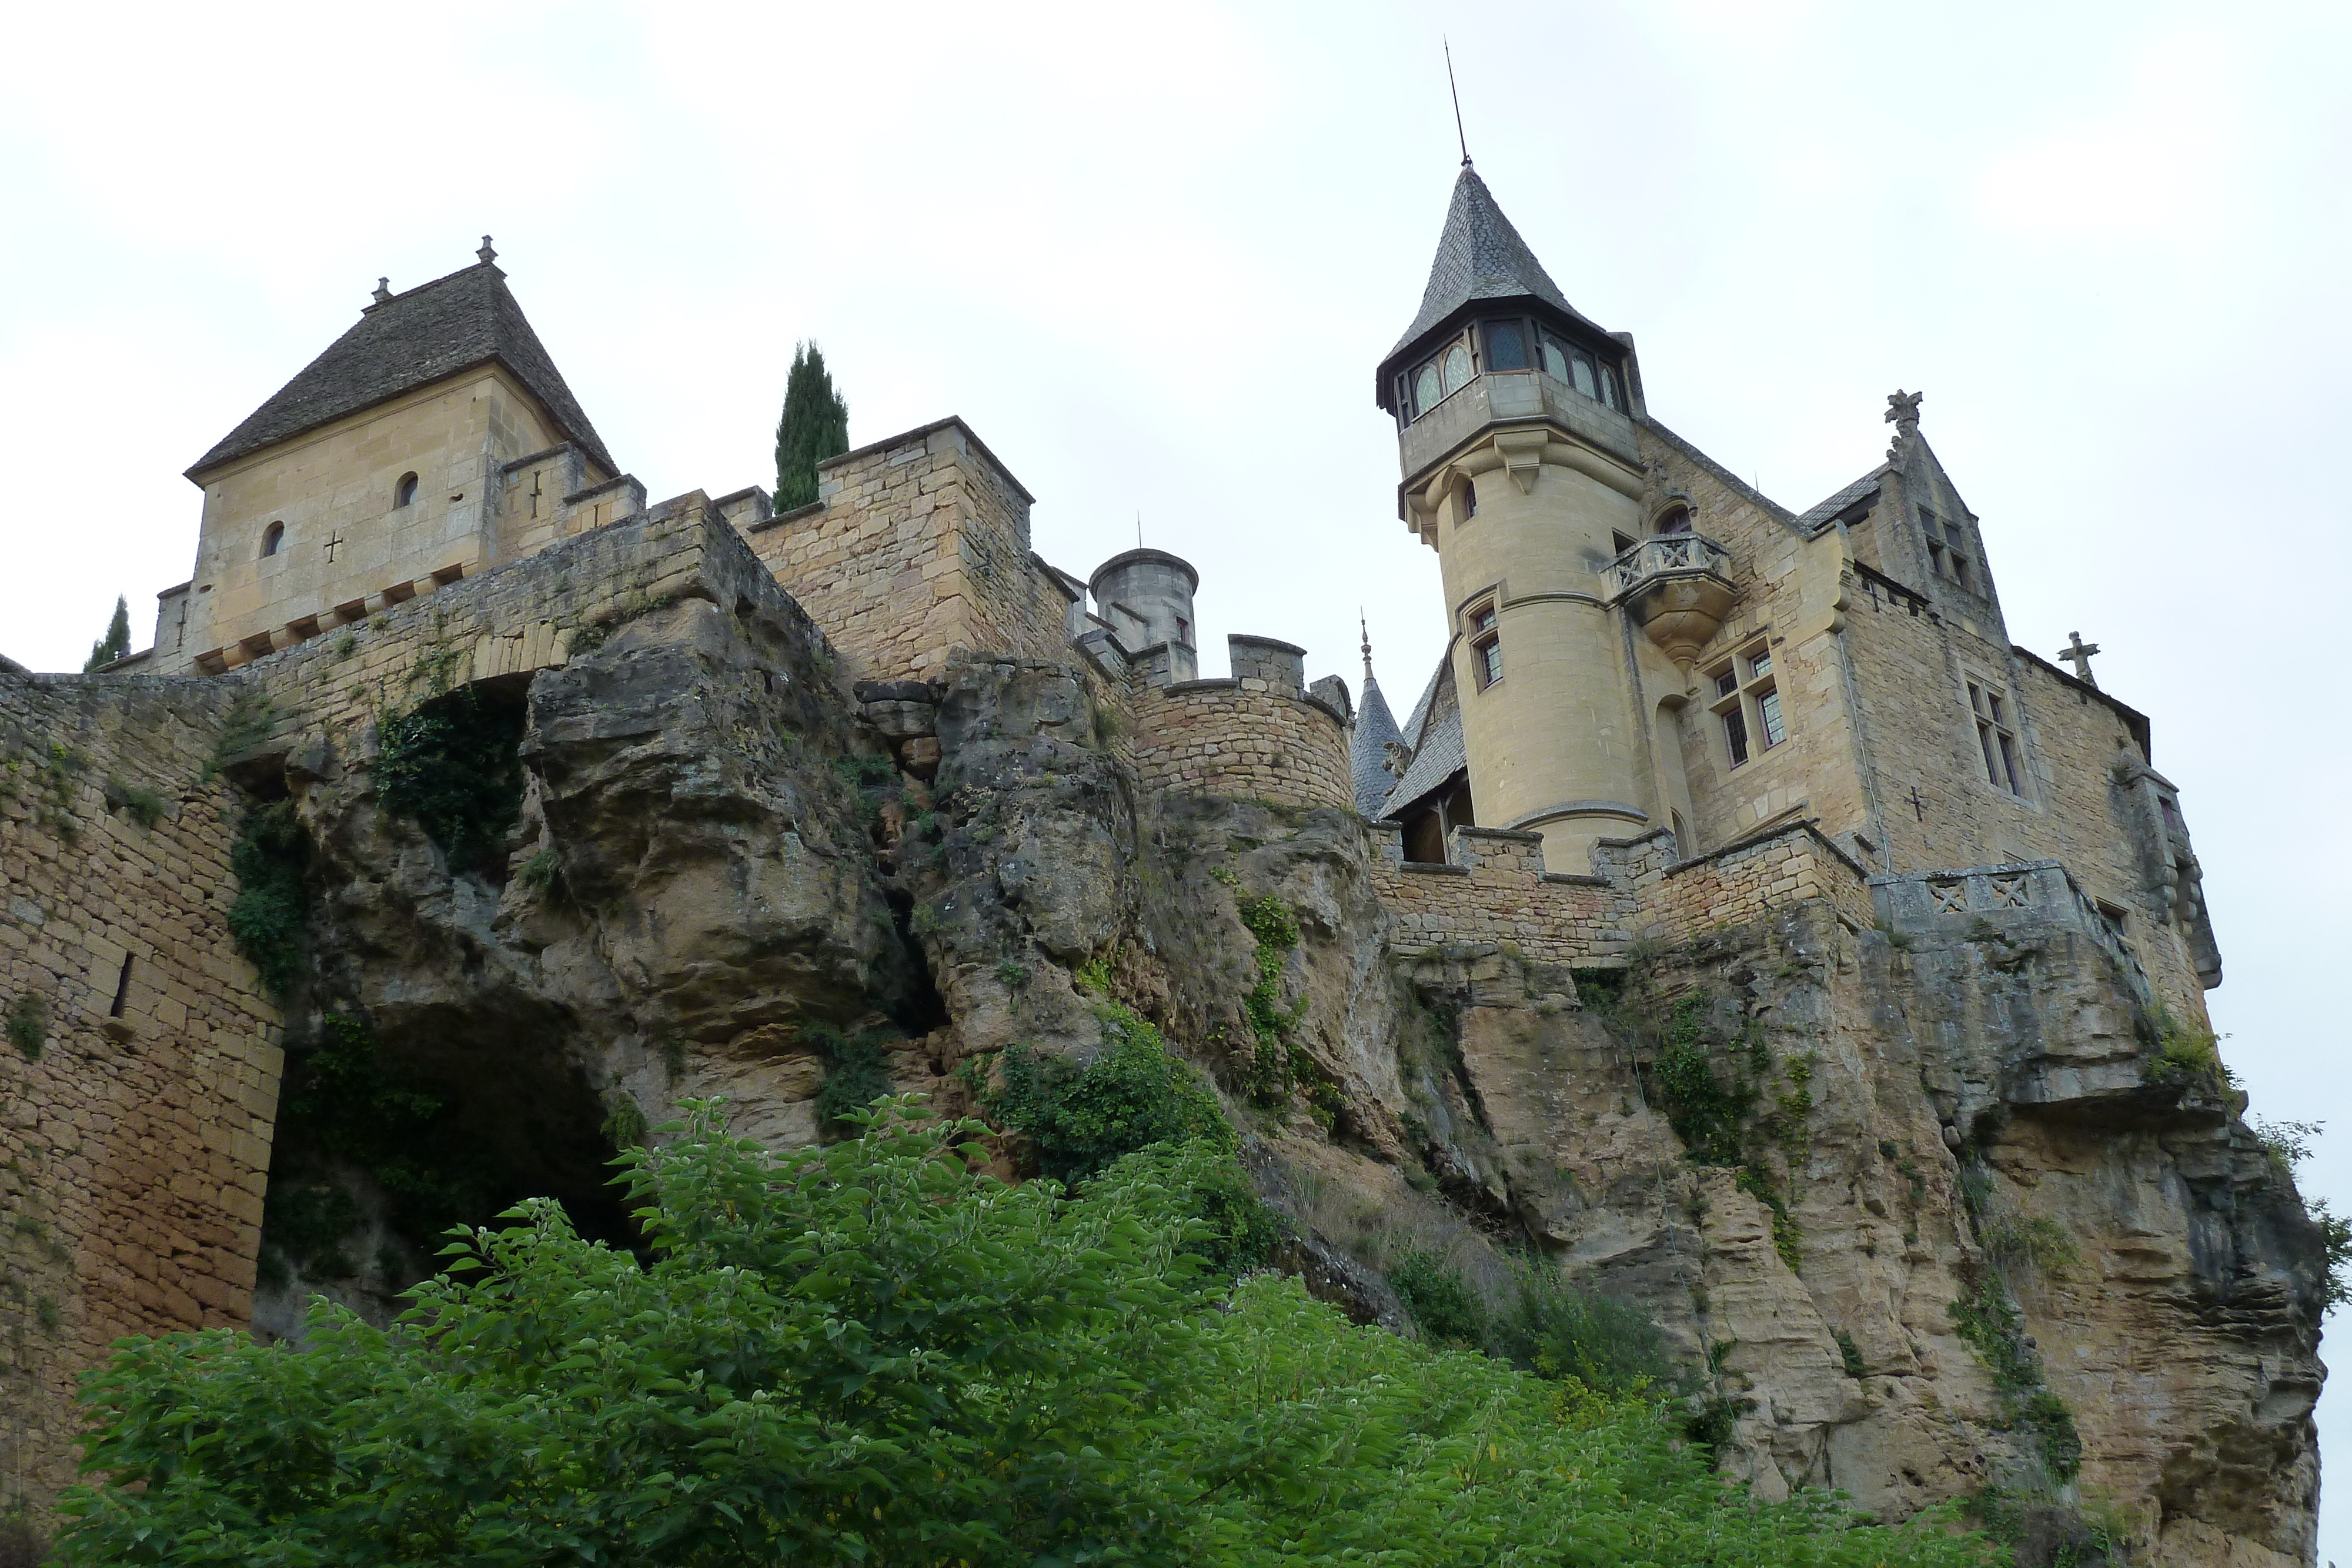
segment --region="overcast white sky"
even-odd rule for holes
[[[1413,314],[1457,161],[1432,7],[581,6],[410,4],[390,6],[23,7],[12,13],[0,141],[0,447],[15,499],[0,527],[0,651],[40,669],[77,668],[122,592],[145,646],[156,592],[189,574],[199,498],[179,472],[356,319],[380,273],[400,289],[467,265],[488,230],[519,298],[610,447],[656,497],[772,482],[771,435],[793,340],[822,343],[863,443],[958,413],[1037,496],[1037,547],[1079,573],[1143,534],[1201,568],[1204,665],[1233,630],[1285,636],[1354,683],[1359,604],[1400,718],[1440,649],[1436,562],[1395,520],[1393,432],[1371,403],[1373,363]],[[1592,4],[1484,6],[1447,18],[1477,167],[1577,308],[1639,340],[1652,412],[1791,508],[1804,508],[1878,461],[1886,392],[1925,388],[1925,432],[1979,516],[2015,640],[2049,653],[2074,629],[2104,646],[2101,684],[2153,716],[2158,767],[2182,787],[2229,969],[2214,1008],[2257,1113],[2335,1124],[2304,1185],[2352,1207],[2352,1098],[2344,1071],[2347,791],[2345,499],[2347,51],[2352,11],[2340,5]],[[2352,1392],[2322,1406],[2330,1451],[2352,1458]],[[2352,1559],[2351,1501],[2329,1506],[2321,1555]]]

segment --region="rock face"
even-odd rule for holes
[[[819,1137],[822,1088],[864,1051],[896,1084],[960,1112],[993,1053],[1016,1043],[1084,1058],[1100,1046],[1107,998],[1150,1017],[1226,1093],[1259,1182],[1299,1226],[1289,1263],[1364,1322],[1405,1322],[1379,1267],[1402,1244],[1450,1249],[1475,1276],[1507,1244],[1644,1307],[1704,1376],[1698,1400],[1726,1423],[1725,1465],[1767,1494],[1835,1486],[1883,1518],[2023,1481],[2114,1504],[2129,1518],[2137,1562],[2305,1563],[2313,1547],[2321,1247],[2291,1184],[2209,1075],[2158,1068],[2145,993],[2116,955],[2032,915],[1859,930],[1817,900],[1599,974],[1538,965],[1499,946],[1393,950],[1373,886],[1371,838],[1353,812],[1138,790],[1112,691],[1058,664],[965,658],[934,679],[840,691],[805,626],[691,598],[646,612],[562,667],[458,695],[504,715],[524,772],[521,807],[489,865],[453,872],[444,848],[383,803],[373,744],[320,736],[293,751],[286,779],[311,847],[314,977],[298,1016],[284,1137],[299,1147],[302,1035],[342,1019],[439,1104],[436,1138],[491,1151],[481,1197],[553,1190],[620,1238],[602,1162],[679,1099],[725,1094],[744,1134],[786,1144]],[[257,1319],[291,1333],[300,1292],[322,1285],[375,1312],[425,1265],[383,1173],[323,1151],[278,1168],[286,1190],[332,1179],[356,1196],[358,1265],[338,1283],[289,1268]]]

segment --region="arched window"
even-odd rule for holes
[[[1465,384],[1471,377],[1471,361],[1466,348],[1458,343],[1447,351],[1443,361],[1444,390],[1448,396]]]
[[[282,521],[273,521],[266,528],[262,538],[260,555],[265,558],[276,555],[279,551],[285,529]]]
[[[1693,524],[1691,514],[1686,507],[1677,506],[1670,508],[1661,516],[1655,526],[1654,531],[1659,534],[1685,533],[1692,531]]]
[[[405,507],[415,501],[418,486],[418,476],[413,472],[403,476],[395,486],[394,507]]]

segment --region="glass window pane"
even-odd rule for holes
[[[1622,409],[1623,405],[1620,392],[1617,373],[1611,368],[1604,366],[1601,369],[1602,401],[1612,409]]]
[[[1467,382],[1471,375],[1470,359],[1465,348],[1457,343],[1445,353],[1443,363],[1444,390],[1449,395]]]
[[[1421,368],[1416,376],[1414,395],[1416,413],[1425,412],[1439,401],[1442,395],[1438,368],[1435,362],[1432,362]]]
[[[1592,363],[1589,357],[1580,350],[1572,355],[1572,378],[1576,390],[1587,397],[1598,397],[1599,393]]]
[[[2000,754],[2006,777],[2006,787],[2013,793],[2021,795],[2022,791],[2019,782],[2013,742],[2010,737],[2001,735],[1999,741]]]
[[[1969,700],[1972,710],[1980,715],[1984,712],[1982,694],[1979,686],[1973,683],[1969,683],[1967,686]]]
[[[1485,643],[1480,650],[1480,655],[1483,662],[1486,683],[1489,685],[1499,679],[1502,674],[1502,657],[1498,640]]]
[[[1998,786],[2001,783],[1999,763],[1995,749],[1994,732],[1989,725],[1979,724],[1979,740],[1983,752],[1990,782]]]
[[[1724,729],[1732,764],[1735,768],[1748,760],[1748,737],[1744,717],[1737,709],[1723,715]]]
[[[1716,687],[1718,696],[1729,695],[1736,692],[1738,685],[1738,678],[1735,671],[1727,669],[1719,673],[1715,679]]]
[[[1759,710],[1763,734],[1764,744],[1767,748],[1779,744],[1786,737],[1777,690],[1766,693],[1759,698]]]
[[[1528,369],[1525,331],[1522,324],[1517,321],[1494,321],[1483,324],[1482,333],[1486,368],[1492,371]]]
[[[1772,667],[1771,655],[1768,650],[1755,655],[1750,662],[1750,678],[1760,678],[1769,674]]]
[[[1566,382],[1570,378],[1569,360],[1565,350],[1559,341],[1547,335],[1542,340],[1541,349],[1544,371],[1557,379]]]

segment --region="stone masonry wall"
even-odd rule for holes
[[[1126,708],[1134,729],[1128,749],[1144,791],[1186,791],[1313,807],[1354,808],[1344,727],[1337,715],[1315,699],[1247,688],[1252,683],[1227,679],[1186,683],[1133,693]]]
[[[1064,658],[1067,594],[1029,550],[1029,497],[960,420],[949,419],[831,460],[820,467],[820,502],[746,526],[745,532],[761,561],[826,632],[860,678],[889,680],[935,676],[957,648],[1029,658]]]
[[[1603,878],[1546,873],[1539,833],[1456,828],[1449,844],[1450,864],[1405,862],[1399,824],[1373,824],[1376,852],[1371,866],[1374,889],[1387,915],[1389,941],[1402,952],[1421,952],[1433,946],[1490,943],[1507,945],[1539,962],[1591,966],[1621,957],[1628,942],[1632,901]]]
[[[745,598],[788,605],[746,545],[698,491],[636,517],[559,543],[478,577],[450,584],[430,598],[396,605],[334,635],[315,638],[251,665],[278,716],[268,744],[283,747],[310,730],[335,737],[468,684],[564,664],[573,646],[593,646],[615,625],[682,598],[702,598],[732,612]]]
[[[47,1499],[75,1469],[74,1380],[121,1335],[245,1323],[249,1314],[280,1072],[277,1013],[231,941],[224,917],[236,890],[229,862],[240,808],[234,789],[205,768],[238,683],[190,678],[0,676],[0,1010],[26,1022],[23,1040],[0,1042],[0,1506]],[[47,1017],[30,1029],[33,1001]]]
[[[1634,841],[1623,866],[1639,908],[1637,929],[1645,936],[1679,943],[1721,925],[1743,925],[1799,902],[1824,899],[1850,932],[1867,929],[1876,922],[1864,869],[1846,856],[1810,821],[1778,829],[1687,860],[1668,863],[1664,834]]]
[[[2047,859],[2061,861],[2090,897],[2124,912],[2124,937],[2137,953],[2159,998],[2180,1017],[2203,1022],[2202,987],[2162,892],[2150,887],[2136,839],[2137,800],[2117,782],[2117,765],[2142,761],[2126,718],[2099,695],[2024,656],[1956,609],[1913,610],[1881,591],[1858,594],[1848,621],[1869,753],[1878,781],[1894,873],[1910,873]],[[2016,796],[1989,780],[1965,685],[1971,679],[2000,688],[2016,733],[2026,792]]]

